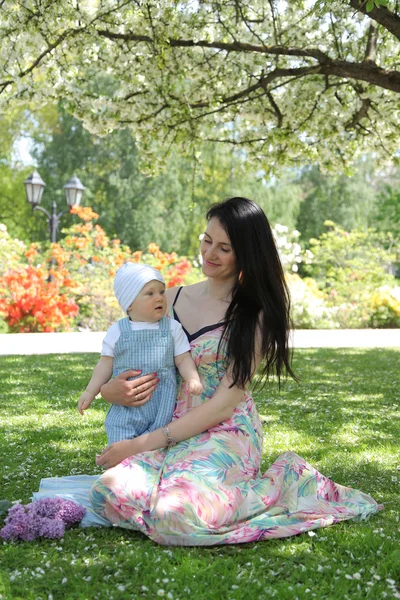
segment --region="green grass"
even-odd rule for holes
[[[284,450],[294,450],[327,475],[342,484],[358,487],[386,505],[385,510],[363,523],[347,522],[296,537],[242,545],[205,548],[171,548],[158,546],[140,534],[119,529],[70,529],[60,541],[43,540],[27,543],[0,543],[0,598],[25,600],[159,598],[178,600],[241,599],[363,599],[400,598],[400,538],[399,529],[400,461],[399,450],[400,350],[302,350],[295,353],[295,369],[301,378],[301,385],[287,382],[279,395],[273,383],[255,396],[264,425],[263,470]],[[106,444],[103,424],[106,404],[99,400],[83,419],[76,411],[76,402],[89,377],[98,356],[82,355],[6,357],[0,358],[0,498],[29,501],[31,492],[38,489],[40,477],[99,472],[94,465],[94,454]]]

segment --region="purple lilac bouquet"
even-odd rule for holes
[[[86,511],[84,507],[72,501],[57,497],[40,499],[24,506],[18,503],[11,507],[5,520],[5,525],[0,532],[1,537],[6,540],[18,540],[31,541],[38,537],[59,538],[63,536],[66,528],[68,526],[81,521]]]

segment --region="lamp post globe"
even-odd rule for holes
[[[24,182],[28,202],[32,205],[33,209],[40,204],[44,188],[46,185],[42,179],[37,171],[34,171]]]
[[[71,209],[75,205],[79,205],[85,188],[82,183],[75,174],[64,186],[66,197],[67,204]]]

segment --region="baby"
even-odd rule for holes
[[[127,407],[115,404],[110,407],[105,420],[105,425],[109,445],[115,442],[132,438],[165,426],[171,421],[177,395],[176,368],[187,384],[189,394],[200,395],[203,389],[196,367],[190,353],[190,345],[180,323],[165,316],[167,305],[165,294],[165,283],[162,274],[148,265],[128,262],[118,269],[114,282],[114,291],[121,308],[128,316],[120,320],[109,328],[103,341],[101,357],[95,368],[90,382],[78,401],[78,409],[81,414],[89,407],[103,384],[119,374],[130,369],[141,370],[141,375],[156,373],[160,382],[147,403],[137,407]]]

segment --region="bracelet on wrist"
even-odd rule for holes
[[[177,439],[171,435],[169,431],[168,426],[167,426],[163,428],[163,432],[166,438],[166,445],[167,447],[171,447],[177,444]]]

